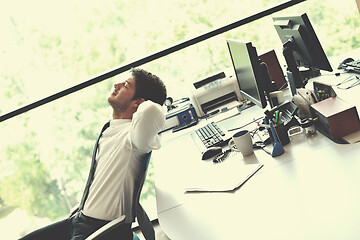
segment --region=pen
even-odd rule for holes
[[[281,125],[282,123],[282,119],[281,121],[283,112],[279,112],[278,125]]]
[[[316,88],[314,88],[314,93],[316,97],[317,101],[320,101],[319,95],[318,94]]]
[[[275,113],[275,128],[278,124],[279,122],[279,111],[278,109]]]
[[[314,102],[315,103],[319,102],[318,101],[313,93],[311,93],[311,97],[313,98]]]
[[[275,113],[275,119],[273,120],[275,127],[282,124],[281,117],[282,119],[282,115],[283,113],[279,110],[278,109]]]

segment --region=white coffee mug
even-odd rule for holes
[[[247,130],[242,130],[242,131],[235,133],[232,138],[229,142],[228,144],[230,149],[235,151],[239,151],[245,156],[249,155],[253,153],[253,145],[251,136],[249,131]]]

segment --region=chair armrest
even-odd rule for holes
[[[109,231],[115,227],[116,227],[124,222],[125,218],[125,215],[120,216],[120,217],[113,220],[96,231],[84,240],[93,240],[100,239],[102,233],[103,234]]]

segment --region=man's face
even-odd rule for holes
[[[122,82],[118,83],[114,85],[114,91],[113,91],[108,99],[109,104],[112,106],[115,111],[121,112],[125,112],[130,106],[133,100],[133,97],[135,93],[135,85],[136,83],[134,77],[131,76],[130,78]]]

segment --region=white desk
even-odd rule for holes
[[[244,158],[239,154],[239,161],[249,164],[263,163],[264,167],[239,189],[233,192],[221,193],[184,193],[186,178],[196,170],[200,179],[203,166],[214,163],[200,160],[201,156],[187,133],[164,142],[162,148],[154,153],[156,194],[159,223],[166,234],[173,240],[210,239],[259,239],[290,240],[299,239],[303,240],[360,239],[360,143],[341,145],[333,142],[319,133],[313,137],[286,145],[284,155],[273,158],[261,150],[255,150],[254,154]]]
[[[358,144],[344,145],[338,145],[319,134],[314,137],[300,142],[288,144],[285,148],[286,152],[281,156],[273,158],[266,154],[261,150],[256,150],[254,155],[238,160],[250,164],[260,162],[265,166],[239,189],[231,193],[184,193],[184,182],[189,168],[197,168],[201,178],[201,165],[210,163],[201,161],[199,156],[193,155],[196,149],[186,148],[184,143],[189,143],[185,136],[165,144],[161,151],[156,152],[155,161],[156,192],[159,223],[166,234],[172,239],[278,239],[358,239],[360,235],[360,205],[360,149]]]

